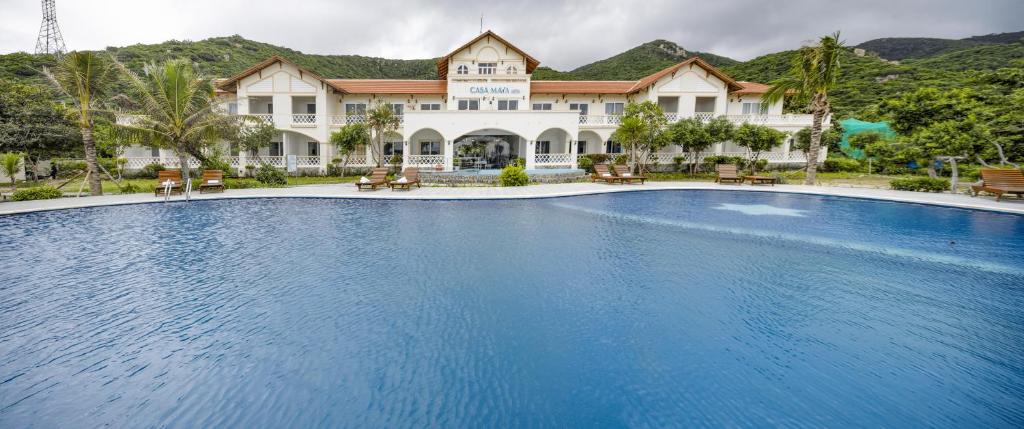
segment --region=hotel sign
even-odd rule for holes
[[[470,93],[475,94],[498,95],[506,95],[519,94],[522,92],[518,89],[507,86],[471,86],[470,89]]]

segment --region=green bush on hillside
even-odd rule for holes
[[[822,165],[822,172],[858,172],[862,171],[862,165],[858,160],[850,158],[843,158],[836,157],[832,158],[827,158]]]

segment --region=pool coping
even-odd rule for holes
[[[974,197],[944,193],[925,193],[869,188],[793,185],[759,186],[723,185],[707,182],[649,182],[644,185],[616,185],[585,183],[549,184],[510,188],[494,187],[428,187],[404,191],[357,191],[352,184],[309,185],[281,188],[264,188],[229,190],[223,193],[209,194],[192,194],[192,201],[267,198],[303,198],[401,200],[501,200],[553,198],[626,192],[675,190],[707,190],[741,192],[768,192],[841,197],[928,205],[1024,215],[1024,200],[1011,199],[996,203],[992,197]],[[164,203],[164,198],[142,193],[133,194],[0,203],[0,215],[11,215],[45,211],[136,204]],[[185,201],[183,196],[173,196],[168,201]]]

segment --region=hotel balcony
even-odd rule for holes
[[[757,114],[748,114],[746,115],[721,115],[735,124],[749,123],[758,125],[790,127],[809,127],[812,123],[812,114],[785,114],[779,115]],[[617,127],[621,122],[621,115],[581,115],[579,119],[581,128]],[[706,122],[716,117],[713,113],[698,113],[689,115],[670,113],[665,115],[669,123],[673,123],[685,118],[696,118],[702,121]],[[824,125],[829,125],[830,118],[826,118]]]

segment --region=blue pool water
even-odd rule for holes
[[[138,205],[45,212],[0,218],[0,427],[489,427],[530,426],[569,427],[762,426],[811,427],[1024,427],[1024,216],[830,197],[722,191],[663,191],[522,201],[408,201],[265,199]]]

